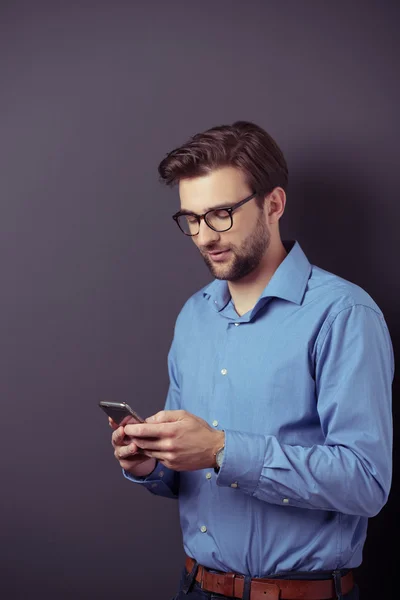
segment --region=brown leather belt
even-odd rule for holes
[[[334,580],[289,580],[252,578],[251,585],[250,600],[330,600],[336,598]],[[195,579],[204,591],[221,594],[229,597],[242,599],[244,586],[244,576],[233,573],[211,573],[206,567],[199,565]],[[350,571],[345,575],[341,577],[342,594],[346,594],[351,591],[354,585],[353,573]],[[194,560],[186,555],[185,566],[189,574],[194,566]]]

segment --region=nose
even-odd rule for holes
[[[198,235],[193,238],[197,245],[201,247],[205,247],[215,242],[220,239],[220,233],[215,231],[208,226],[202,218],[200,224],[200,229]]]

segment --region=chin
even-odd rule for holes
[[[229,281],[229,273],[227,276],[222,274],[212,273],[215,279],[221,280],[224,281]]]

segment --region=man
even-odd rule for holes
[[[387,501],[391,480],[392,423],[391,418],[391,386],[395,369],[391,340],[382,312],[364,289],[309,263],[297,241],[281,241],[278,223],[285,210],[288,173],[284,156],[272,138],[261,128],[245,121],[196,134],[188,143],[168,154],[158,168],[165,184],[178,184],[182,209],[173,216],[181,231],[194,242],[215,279],[187,300],[178,317],[168,359],[170,383],[165,409],[142,423],[118,428],[112,421],[114,451],[126,477],[158,495],[178,499],[184,547],[187,555],[177,598],[244,598],[253,600],[359,598],[351,569],[361,564],[368,519],[378,513]],[[131,442],[122,441],[125,433]]]

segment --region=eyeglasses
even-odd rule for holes
[[[201,219],[204,219],[205,223],[213,230],[217,232],[224,232],[229,230],[233,225],[233,220],[232,213],[238,208],[258,195],[254,192],[252,195],[242,200],[230,207],[218,207],[208,211],[204,214],[200,215],[186,211],[179,211],[172,217],[176,222],[180,229],[185,235],[194,236],[198,234],[200,230],[200,223]]]

